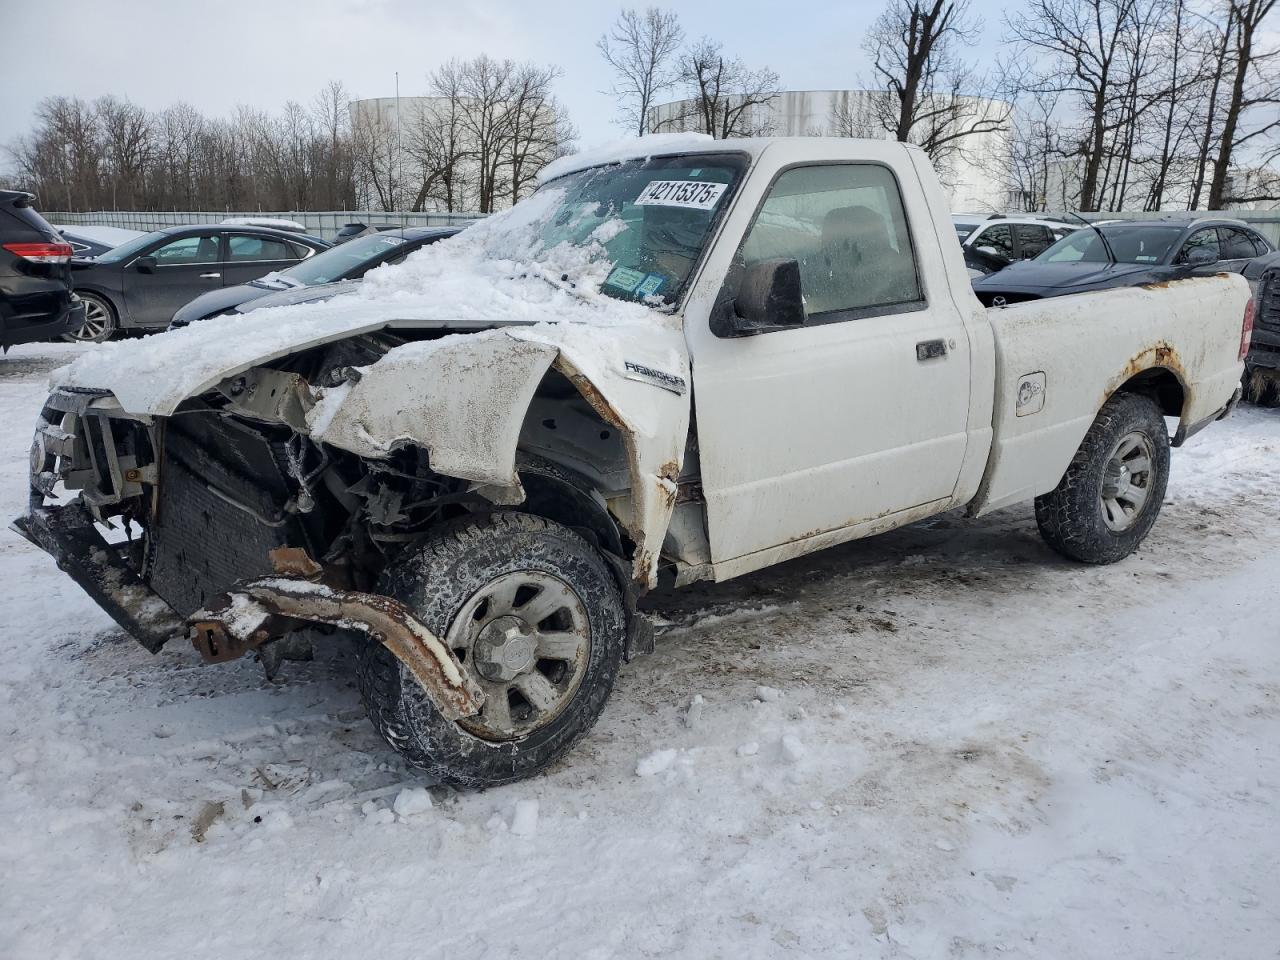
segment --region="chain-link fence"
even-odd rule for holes
[[[41,212],[46,220],[56,225],[98,225],[150,231],[165,227],[201,223],[218,223],[229,218],[282,219],[302,224],[308,233],[332,240],[343,224],[362,223],[369,226],[438,226],[465,225],[485,215],[476,213],[402,213],[364,210],[360,211],[291,211],[271,212],[145,211]],[[1135,211],[1106,212],[1086,214],[1088,220],[1225,217],[1240,220],[1252,226],[1280,248],[1280,210],[1228,210],[1175,213],[1158,213]],[[1072,216],[1053,212],[1035,215],[1075,223]]]
[[[477,213],[409,213],[349,210],[345,211],[219,211],[102,211],[80,212],[40,211],[48,222],[61,226],[110,226],[147,232],[172,226],[221,222],[230,218],[271,219],[292,221],[302,225],[307,233],[331,240],[345,224],[360,223],[370,226],[398,226],[415,227],[464,225],[484,216]]]

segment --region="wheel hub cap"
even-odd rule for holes
[[[544,571],[522,570],[501,575],[476,591],[455,615],[443,639],[484,691],[486,700],[479,715],[459,721],[459,725],[476,736],[491,740],[508,740],[526,736],[555,719],[573,699],[585,675],[592,641],[586,605],[565,580]]]
[[[525,622],[514,616],[503,616],[489,623],[480,633],[473,648],[473,653],[475,668],[485,679],[493,681],[510,681],[533,666],[536,643],[534,632]]]
[[[1135,432],[1122,437],[1113,450],[1104,470],[1099,497],[1099,502],[1103,519],[1109,529],[1120,533],[1132,527],[1146,507],[1152,484],[1154,448],[1146,434]]]

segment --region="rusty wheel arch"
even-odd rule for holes
[[[1187,396],[1187,390],[1181,376],[1168,366],[1153,366],[1134,374],[1118,386],[1113,393],[1134,393],[1149,397],[1157,403],[1165,416],[1181,419]]]

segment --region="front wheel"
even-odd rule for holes
[[[363,646],[359,664],[359,687],[369,716],[383,738],[407,760],[443,782],[466,787],[493,786],[530,776],[560,758],[596,721],[612,689],[625,647],[625,609],[619,588],[602,557],[588,543],[568,528],[533,515],[499,512],[444,525],[387,569],[379,590],[405,603],[452,651],[486,695],[480,714],[454,723],[442,717],[410,671],[380,644]]]
[[[1168,434],[1160,408],[1149,398],[1134,394],[1118,394],[1107,400],[1056,489],[1035,499],[1035,514],[1040,533],[1051,548],[1072,559],[1095,564],[1114,563],[1128,556],[1142,543],[1158,516],[1166,492],[1170,455]]]
[[[91,293],[78,293],[85,306],[85,322],[82,326],[63,335],[63,339],[69,342],[89,342],[100,343],[110,339],[117,329],[117,319],[114,309],[110,303],[103,298]]]

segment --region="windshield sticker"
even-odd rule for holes
[[[646,279],[646,275],[641,271],[619,266],[614,269],[605,280],[605,284],[622,290],[631,293],[635,292],[638,286]]]
[[[727,187],[726,183],[679,181],[652,181],[645,187],[635,201],[635,205],[643,206],[648,205],[678,207],[705,210],[710,210],[714,208]]]
[[[637,296],[644,297],[656,295],[659,290],[666,281],[666,278],[658,274],[648,274],[644,278],[636,287],[634,291]]]

